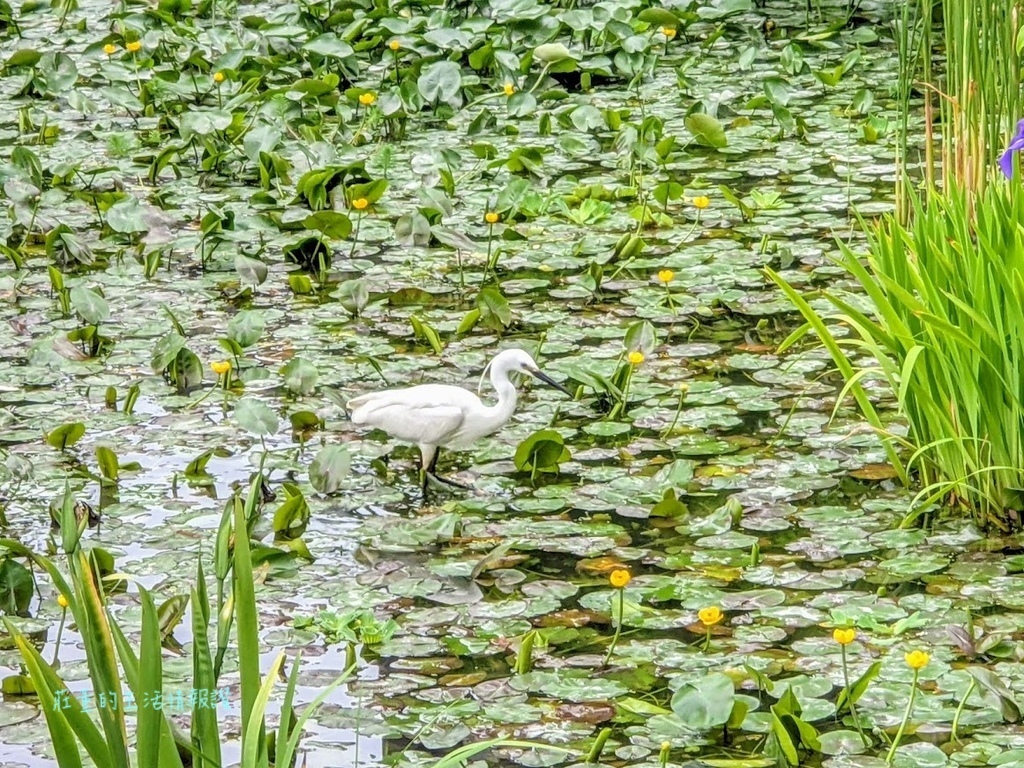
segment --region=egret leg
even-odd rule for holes
[[[420,445],[421,454],[420,487],[424,500],[426,500],[430,476],[437,461],[437,456],[439,452],[437,446],[427,445]]]
[[[472,490],[470,486],[458,482],[441,476],[437,474],[436,469],[440,453],[439,449],[435,447],[433,457],[427,470],[427,475],[437,481],[448,486],[463,490]]]

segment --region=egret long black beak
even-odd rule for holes
[[[559,390],[571,398],[575,398],[575,394],[565,387],[552,379],[541,371],[539,370],[530,371],[531,375],[552,387]]]

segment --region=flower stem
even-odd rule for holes
[[[697,228],[700,224],[701,216],[701,212],[698,208],[696,218],[690,230],[684,237],[681,242],[685,243],[693,235]]]
[[[62,635],[65,623],[67,612],[67,608],[62,608],[62,613],[55,644],[54,656],[50,666],[56,665],[58,658]]]
[[[885,761],[887,765],[891,764],[911,716],[916,697],[919,674],[919,670],[915,668],[911,688],[911,692],[903,718],[896,735],[891,745]]]
[[[628,368],[625,381],[621,391],[621,402],[620,415],[625,416],[628,410],[628,399],[631,382],[633,375],[635,366],[630,362],[627,361]]]
[[[845,690],[850,710],[851,715],[854,719],[854,723],[857,730],[865,747],[870,743],[863,731],[859,718],[855,708],[849,677],[847,655],[846,645],[844,643],[841,647],[842,662]]]
[[[676,426],[680,417],[682,409],[688,393],[688,390],[680,389],[680,393],[678,405],[673,419],[670,425],[662,432],[660,437],[664,440],[672,433]]]
[[[972,678],[970,686],[957,708],[951,727],[951,742],[960,743],[958,735],[958,728],[962,713],[967,701],[976,688],[976,680]]]
[[[350,260],[354,255],[359,236],[362,214],[361,210],[357,216],[355,227],[355,231],[353,235],[353,240],[349,255]]]
[[[488,274],[491,269],[492,245],[494,224],[490,223],[488,227],[487,257],[483,282],[486,283]]]
[[[625,588],[619,590],[618,620],[616,623],[616,629],[610,646],[602,663],[602,668],[607,665],[620,637],[623,623],[624,607],[624,600]],[[613,611],[613,621],[614,619],[614,609]]]

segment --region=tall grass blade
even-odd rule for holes
[[[163,680],[162,675],[162,653],[159,623],[152,598],[146,589],[139,585],[139,592],[142,604],[142,635],[139,656],[139,686],[142,699],[138,698],[137,731],[138,768],[159,768],[161,736],[164,717],[162,708],[157,709],[154,702],[158,696],[162,699]]]
[[[281,734],[278,739],[278,751],[276,765],[284,766],[291,765],[306,722],[334,690],[349,679],[355,669],[355,664],[345,669],[340,676],[320,692],[304,710],[292,728],[286,733],[283,728],[284,722],[283,717]],[[289,692],[286,695],[285,704],[290,711],[294,690],[293,681],[289,680]],[[292,678],[297,678],[298,661],[293,670]]]
[[[193,688],[200,690],[213,690],[217,687],[209,645],[209,630],[210,612],[203,566],[200,558],[197,567],[196,584],[191,593],[193,646],[192,652],[193,668]],[[220,768],[221,760],[220,737],[216,707],[196,707],[192,713],[191,734],[194,756],[194,768]]]
[[[214,555],[215,575],[217,582],[218,597],[217,604],[218,625],[217,632],[217,649],[214,664],[214,679],[219,679],[230,636],[234,613],[233,606],[233,596],[228,596],[225,586],[232,566],[231,541],[233,526],[233,516],[242,507],[237,492],[224,507],[215,543]]]
[[[134,651],[120,626],[110,617],[110,622],[114,643],[125,674],[125,679],[139,707],[143,706],[146,698],[147,690],[143,688],[141,673],[142,663]],[[189,752],[191,748],[189,740],[180,733],[176,725],[166,717],[161,717],[162,722],[159,734],[160,764],[163,768],[177,768],[182,765],[181,752]]]
[[[241,713],[243,742],[258,735],[250,732],[258,728],[259,742],[262,746],[264,761],[266,756],[265,732],[262,720],[253,720],[252,714],[261,686],[259,665],[260,657],[257,613],[248,532],[244,510],[239,503],[234,507],[234,557],[232,571],[232,590],[235,602],[236,628],[241,694]]]
[[[248,716],[250,728],[243,730],[242,760],[241,764],[242,768],[266,768],[268,762],[265,737],[263,733],[263,728],[257,729],[253,726],[258,722],[262,727],[266,707],[271,693],[284,662],[285,654],[281,652],[271,666],[263,683],[258,691]],[[247,720],[243,719],[243,727]]]
[[[81,768],[82,764],[81,753],[72,728],[58,699],[59,692],[66,688],[62,685],[53,688],[42,670],[48,666],[38,652],[10,622],[5,619],[7,631],[14,639],[37,692],[60,768]],[[98,755],[105,757],[104,750],[97,750]]]
[[[796,306],[829,352],[845,380],[853,379],[857,373],[830,332],[822,319],[798,293],[779,275],[769,268],[765,268],[766,273],[782,290]],[[873,406],[866,392],[858,382],[851,389],[852,395],[869,423],[881,437],[889,461],[904,482],[909,482],[905,468],[892,442],[886,435],[885,427]]]
[[[116,659],[110,626],[104,604],[104,597],[88,555],[79,549],[69,560],[73,580],[78,588],[76,597],[82,607],[75,615],[84,644],[94,692],[112,692],[119,697],[122,690]],[[99,707],[98,713],[109,751],[109,765],[113,768],[128,768],[129,764],[125,724],[121,708]]]

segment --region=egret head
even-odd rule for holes
[[[508,349],[498,354],[491,362],[488,367],[492,369],[493,375],[498,376],[518,372],[534,377],[572,397],[575,397],[572,392],[543,373],[530,354],[520,349]]]

